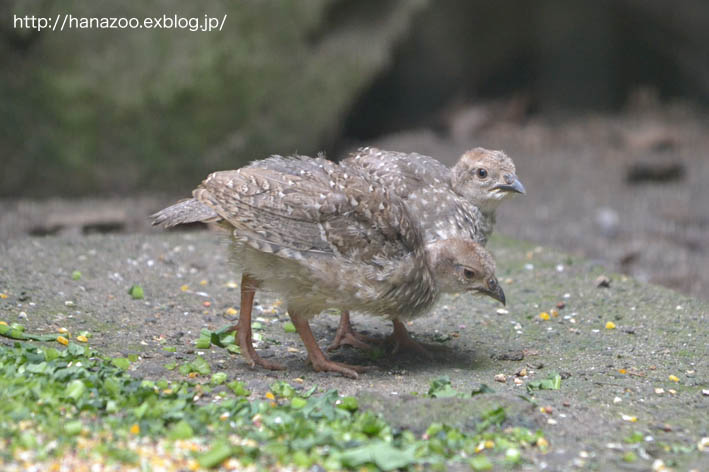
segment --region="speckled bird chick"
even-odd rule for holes
[[[373,147],[365,147],[351,154],[344,162],[349,166],[363,169],[375,178],[377,182],[391,189],[396,195],[405,200],[407,207],[421,225],[427,242],[443,238],[460,237],[485,245],[495,223],[495,211],[504,198],[516,193],[525,194],[524,187],[516,175],[516,169],[512,160],[502,151],[475,148],[464,153],[453,168],[449,168],[434,158],[416,153],[407,153],[383,150]],[[365,348],[369,346],[352,329],[348,312],[343,312],[335,339],[328,349],[332,350],[344,344]],[[404,341],[399,335],[406,332],[404,325],[398,326],[395,321],[394,339]]]
[[[355,379],[364,368],[333,362],[327,359],[319,348],[309,327],[310,318],[328,308],[366,312],[398,320],[406,320],[425,314],[442,292],[476,291],[504,301],[504,294],[495,277],[493,260],[484,248],[469,240],[460,238],[441,239],[424,246],[422,231],[399,198],[364,172],[320,158],[274,156],[238,170],[212,173],[193,193],[193,198],[176,204],[153,215],[154,223],[166,226],[192,221],[197,217],[220,222],[231,233],[231,258],[243,273],[241,314],[237,330],[242,352],[250,363],[273,369],[283,368],[259,357],[251,344],[251,309],[256,288],[278,293],[286,301],[288,312],[308,352],[308,358],[316,371],[334,371]]]
[[[353,153],[344,161],[347,165],[364,169],[375,178],[377,182],[390,188],[398,196],[404,199],[411,212],[415,214],[426,234],[425,238],[429,240],[456,235],[466,235],[476,242],[485,244],[493,229],[496,209],[505,198],[515,194],[525,194],[524,187],[516,175],[516,169],[512,160],[502,151],[477,148],[465,152],[453,168],[448,168],[435,158],[415,153],[407,153],[383,150],[373,147],[364,147]]]

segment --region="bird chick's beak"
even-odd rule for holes
[[[500,302],[504,305],[506,305],[506,298],[503,290],[501,286],[497,285],[495,289],[481,288],[476,290],[480,293],[489,296],[494,299]]]
[[[522,194],[526,194],[526,190],[520,180],[516,176],[513,175],[509,176],[505,176],[505,183],[496,185],[493,189],[498,189],[502,191]]]

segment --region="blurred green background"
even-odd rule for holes
[[[704,104],[709,96],[709,5],[702,1],[670,2],[656,0],[542,1],[308,0],[194,2],[189,0],[132,2],[98,1],[14,0],[0,4],[2,20],[0,42],[0,196],[31,197],[101,195],[128,195],[138,192],[185,192],[213,169],[234,168],[272,153],[328,151],[334,155],[352,143],[363,142],[388,132],[419,126],[435,127],[447,111],[462,103],[521,94],[525,97],[525,113],[563,113],[567,110],[619,108],[637,85],[652,85],[662,97],[683,97]],[[227,16],[223,31],[201,32],[173,29],[36,31],[14,27],[14,16],[32,15],[53,18],[59,13],[82,17],[158,17],[177,14],[184,17]]]

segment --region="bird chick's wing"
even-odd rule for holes
[[[382,150],[372,147],[360,148],[344,161],[347,165],[361,168],[372,176],[380,183],[390,188],[401,198],[405,198],[410,194],[426,186],[444,184],[450,182],[450,169],[434,158],[416,153],[407,153]]]
[[[404,253],[416,244],[418,235],[402,205],[392,203],[385,189],[372,186],[366,178],[330,162],[311,162],[305,158],[280,158],[283,172],[267,168],[256,167],[258,163],[235,171],[218,172],[211,174],[193,194],[194,198],[210,207],[233,227],[235,236],[259,250],[297,258],[307,255],[354,258],[363,263]],[[298,161],[309,162],[303,166],[298,165]]]

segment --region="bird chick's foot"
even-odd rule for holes
[[[318,345],[312,333],[307,319],[295,313],[288,312],[292,321],[306,348],[308,355],[308,359],[314,370],[320,372],[337,372],[348,378],[359,379],[358,373],[365,372],[369,368],[362,366],[355,366],[332,361],[327,358]]]
[[[327,348],[328,351],[334,351],[342,346],[347,345],[363,350],[369,351],[376,348],[369,343],[376,341],[354,331],[351,324],[350,319],[349,312],[345,311],[341,315],[340,321],[337,329],[335,337],[331,344]]]
[[[427,347],[411,338],[404,324],[398,320],[393,320],[394,329],[392,334],[387,337],[387,344],[392,346],[392,354],[396,354],[402,352],[412,352],[423,356],[429,359],[433,359],[433,356]]]
[[[362,366],[358,366],[332,361],[328,359],[324,356],[317,356],[309,357],[309,360],[312,367],[316,372],[334,372],[339,373],[348,378],[357,379],[359,378],[359,373],[363,373],[370,369],[370,367]]]
[[[278,363],[272,362],[264,359],[257,354],[254,348],[250,345],[250,349],[244,349],[242,346],[241,350],[242,354],[249,365],[253,368],[257,365],[264,368],[268,370],[286,370],[285,366]]]

